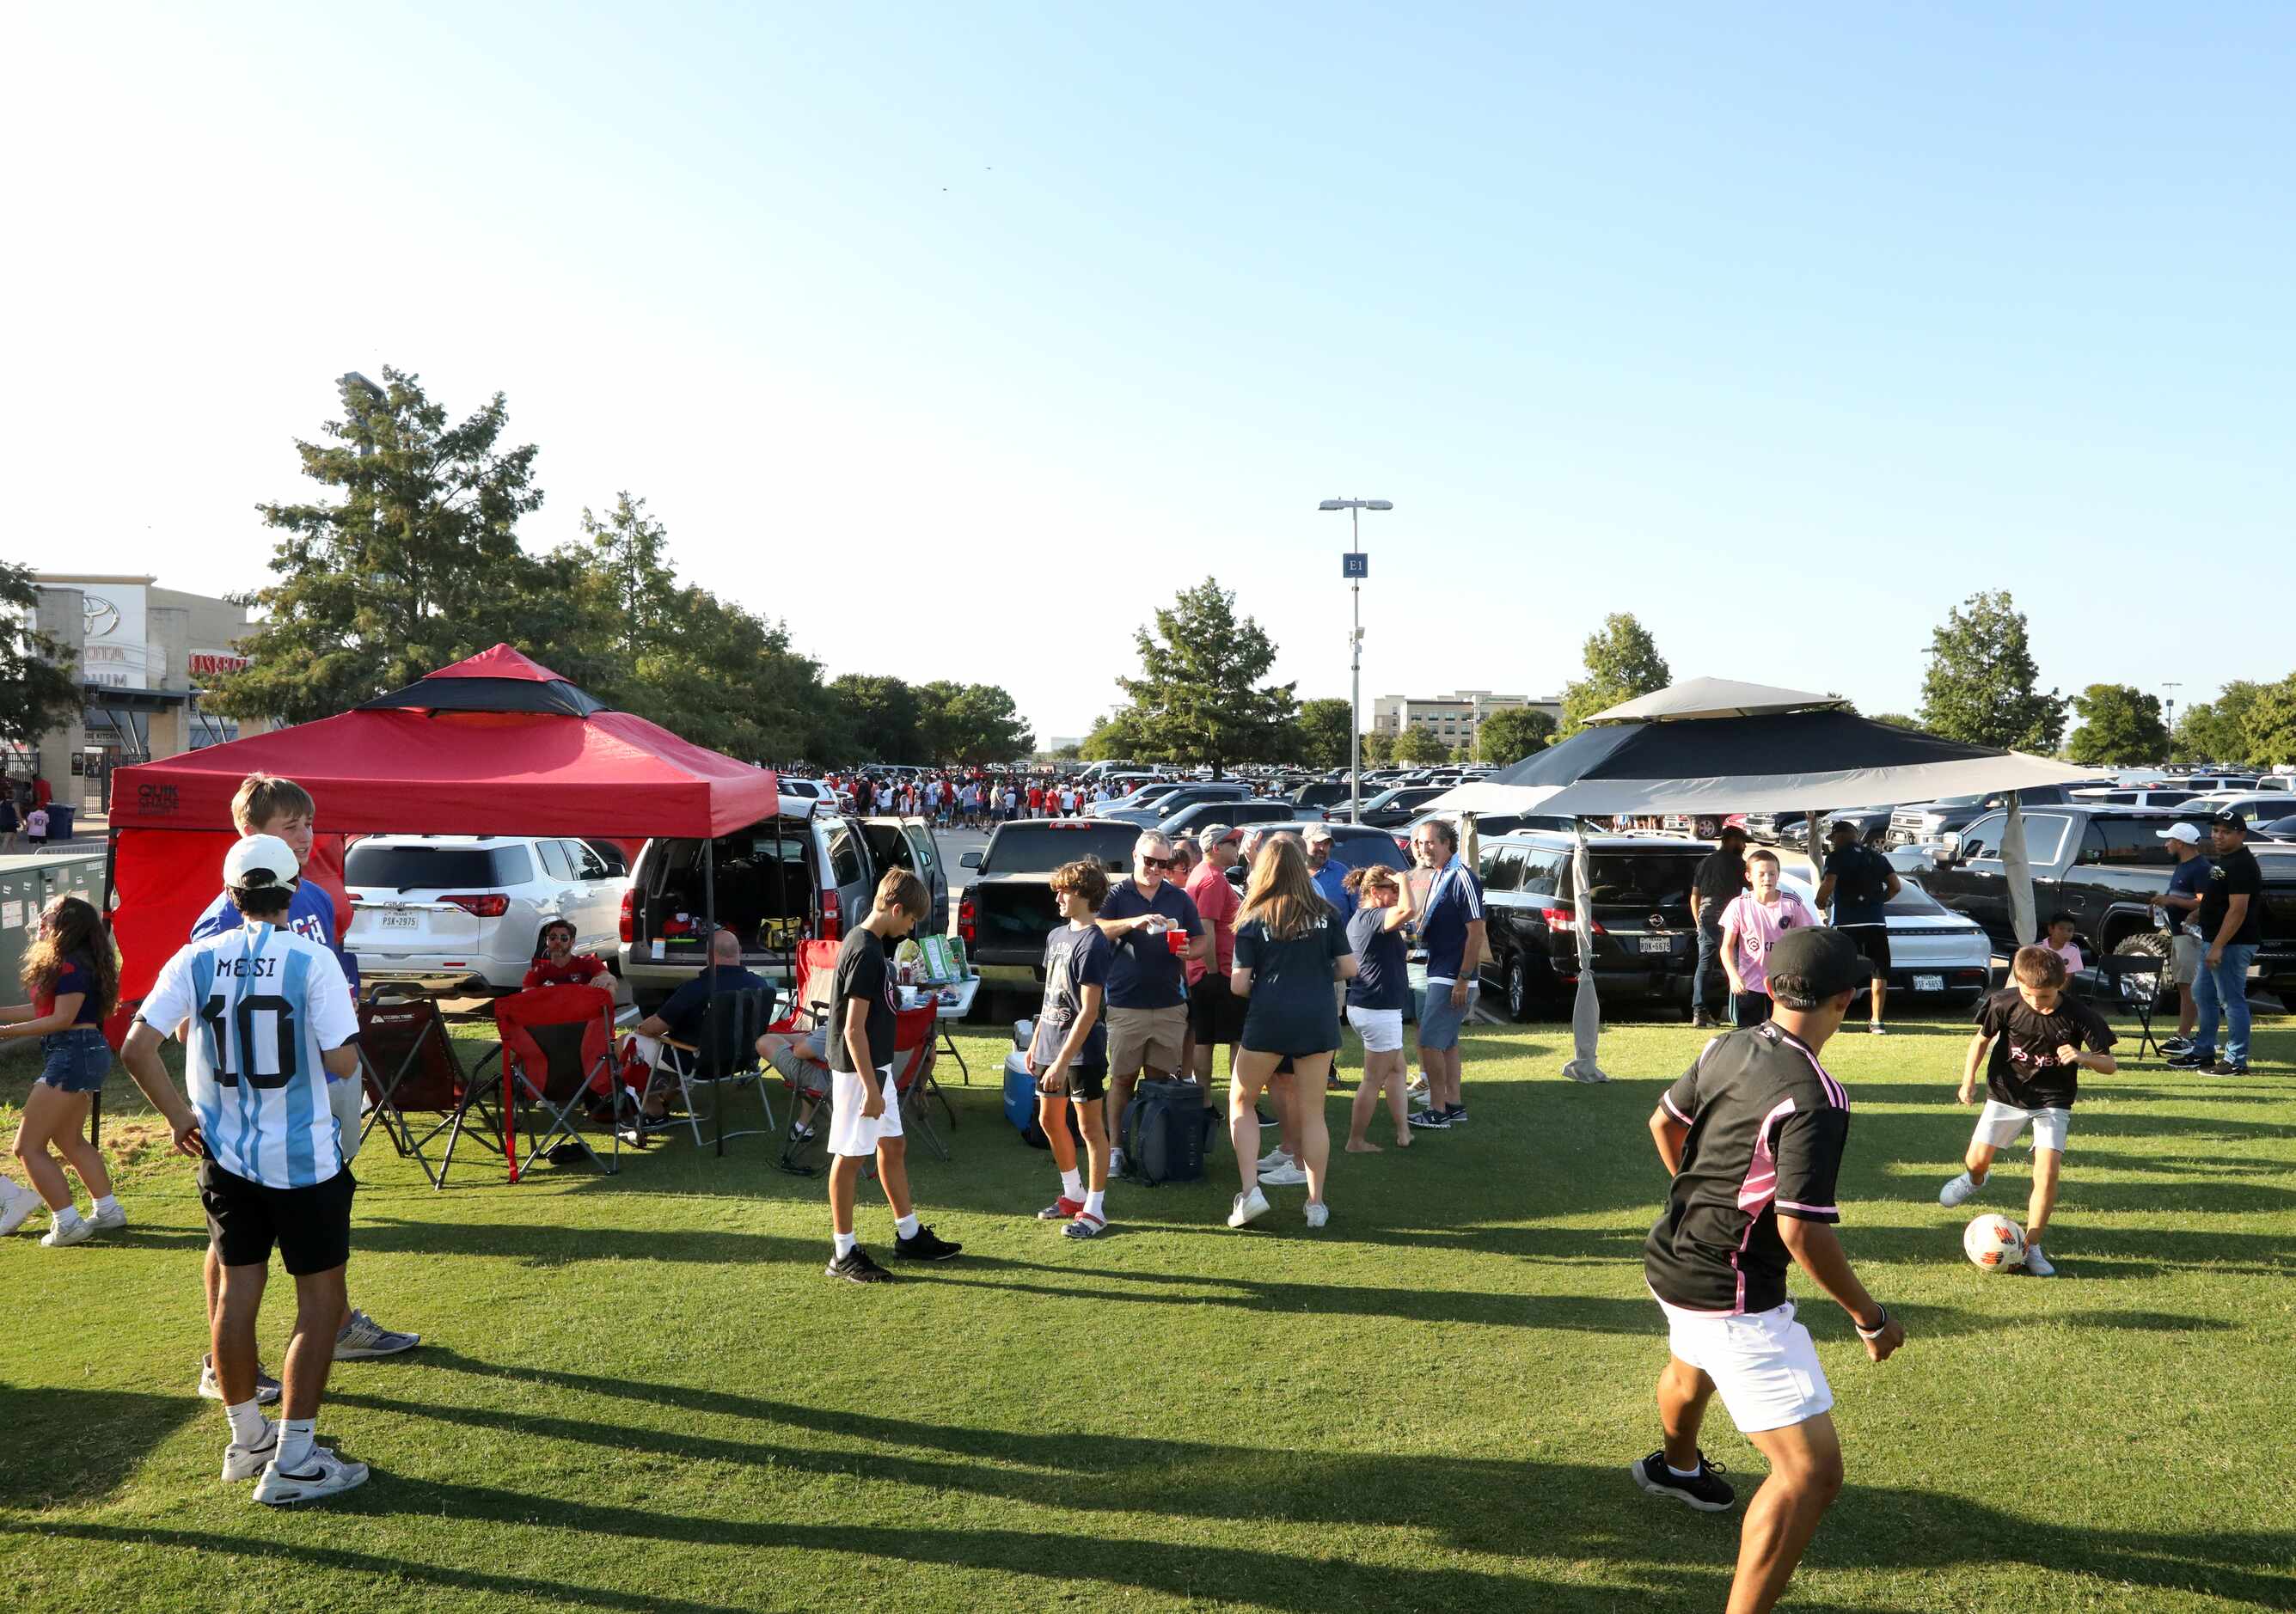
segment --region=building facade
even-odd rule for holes
[[[200,710],[199,696],[215,675],[246,665],[239,646],[253,627],[242,604],[160,587],[152,577],[40,572],[37,627],[62,644],[78,675],[85,699],[78,719],[43,738],[35,758],[13,758],[17,772],[29,764],[47,780],[57,799],[77,803],[83,811],[102,810],[112,767],[168,757],[266,730],[267,721],[229,719]]]
[[[1495,711],[1524,708],[1544,712],[1560,723],[1562,709],[1561,696],[1536,699],[1515,695],[1501,695],[1487,690],[1464,690],[1440,697],[1380,696],[1374,702],[1372,733],[1395,737],[1409,730],[1425,733],[1447,746],[1473,747],[1482,721]]]

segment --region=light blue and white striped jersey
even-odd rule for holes
[[[188,1018],[186,1067],[188,1098],[200,1120],[208,1154],[223,1170],[265,1185],[283,1189],[313,1186],[330,1180],[343,1167],[337,1127],[327,1094],[323,1053],[351,1041],[358,1030],[347,981],[332,952],[305,937],[262,922],[250,922],[236,930],[192,942],[168,962],[137,1015],[165,1036]]]

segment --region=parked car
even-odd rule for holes
[[[995,827],[984,849],[963,853],[959,865],[972,875],[957,904],[955,929],[984,984],[984,991],[1030,991],[1042,987],[1045,938],[1059,919],[1058,906],[1046,878],[1062,864],[1089,856],[1097,858],[1115,879],[1129,878],[1133,846],[1141,830],[1136,823],[1099,817],[1009,821]]]
[[[1296,806],[1327,810],[1346,805],[1350,799],[1349,787],[1346,780],[1307,782],[1300,785],[1289,792],[1289,798]]]
[[[2281,841],[2296,840],[2296,815],[2289,815],[2259,824],[2251,824],[2251,840],[2259,839]]]
[[[800,809],[794,800],[775,816],[714,840],[710,858],[717,922],[742,938],[746,967],[772,979],[788,977],[799,940],[836,938],[871,910],[876,883],[885,869],[899,866],[914,872],[926,885],[933,913],[921,930],[939,934],[948,923],[948,883],[933,829],[923,817],[849,817],[824,808]],[[621,908],[619,952],[621,972],[640,1007],[650,1010],[697,972],[706,954],[704,842],[698,838],[658,837],[645,842],[634,864]]]
[[[1714,844],[1653,834],[1603,834],[1587,838],[1595,986],[1604,1000],[1653,996],[1673,1001],[1687,1015],[1698,942],[1689,904],[1692,873]],[[1578,981],[1572,836],[1552,831],[1528,831],[1481,840],[1480,863],[1486,895],[1488,971],[1498,977],[1509,1012],[1519,1020],[1560,1007]]]
[[[1098,816],[1129,822],[1139,827],[1161,825],[1189,807],[1204,802],[1239,802],[1253,799],[1250,784],[1242,781],[1190,782],[1147,799],[1142,805],[1128,807],[1114,804],[1099,811]]]
[[[1943,845],[1947,837],[1988,813],[2005,807],[2009,792],[1956,796],[1898,807],[1892,812],[1886,842],[1890,848]],[[2113,787],[2112,779],[2031,787],[2019,792],[2023,807],[2067,803],[2078,799],[2075,792],[2085,789]]]
[[[2229,809],[2239,813],[2251,823],[2273,820],[2286,815],[2292,803],[2286,791],[2258,791],[2239,792],[2230,791],[2194,796],[2178,805],[2182,814],[2204,825],[2208,817],[2219,811]]]
[[[1889,932],[1892,967],[1887,979],[1894,999],[1896,994],[1943,995],[1958,1005],[1972,1005],[1988,987],[1993,947],[1989,938],[1979,923],[1944,906],[1914,879],[1901,878],[1899,893],[1885,904],[1885,922]],[[1814,884],[1794,875],[1784,875],[1782,884],[1793,889],[1813,910],[1816,907]]]
[[[1242,800],[1226,799],[1195,802],[1157,823],[1156,828],[1173,836],[1191,834],[1211,823],[1239,825],[1275,824],[1304,828],[1310,823],[1322,823],[1324,815],[1317,808],[1299,807],[1282,798],[1259,798]]]
[[[1550,815],[1503,813],[1476,815],[1478,839],[1485,840],[1529,829],[1549,830],[1568,833],[1574,830],[1574,821],[1566,816]],[[1456,837],[1464,838],[1465,814],[1457,809],[1446,808],[1423,812],[1395,832],[1406,848],[1420,825],[1434,818],[1448,823]]]
[[[515,991],[539,950],[544,925],[562,917],[576,925],[577,949],[612,956],[627,881],[588,842],[568,838],[374,835],[352,842],[344,856],[344,883],[352,910],[343,945],[357,958],[362,981],[448,980],[468,977],[492,992]]]
[[[2182,808],[2108,807],[2074,802],[2023,814],[2037,915],[2061,909],[2075,915],[2076,939],[2087,957],[2136,951],[2167,954],[2168,938],[2144,898],[2166,888],[2174,860],[2159,832],[2186,815]],[[2015,945],[1999,845],[2007,815],[1995,811],[1969,824],[1923,881],[1939,902],[1982,924],[1997,949],[2006,951]],[[2256,971],[2283,995],[2296,988],[2296,849],[2276,850],[2266,844],[2256,850],[2265,880],[2262,943],[2255,962]]]
[[[824,782],[810,779],[776,776],[777,791],[785,804],[807,812],[823,807],[835,807],[839,802],[839,797]]]
[[[1393,787],[1365,801],[1357,822],[1377,828],[1400,828],[1408,826],[1422,807],[1454,787],[1447,784],[1423,784]]]

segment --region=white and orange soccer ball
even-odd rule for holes
[[[1965,1253],[1974,1265],[1988,1271],[2022,1266],[2026,1258],[2026,1242],[2023,1230],[2008,1217],[1997,1214],[1985,1214],[1973,1218],[1965,1227],[1963,1242]]]

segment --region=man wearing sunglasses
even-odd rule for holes
[[[1121,1117],[1143,1069],[1154,1079],[1168,1079],[1181,1071],[1187,1021],[1185,964],[1203,959],[1211,941],[1195,905],[1172,878],[1179,864],[1168,838],[1152,831],[1141,834],[1134,847],[1132,879],[1114,885],[1099,910],[1096,923],[1114,948],[1106,991],[1110,1082],[1107,1114]],[[1119,1149],[1111,1155],[1111,1172],[1121,1176],[1126,1165]],[[1184,944],[1174,951],[1176,935]]]

